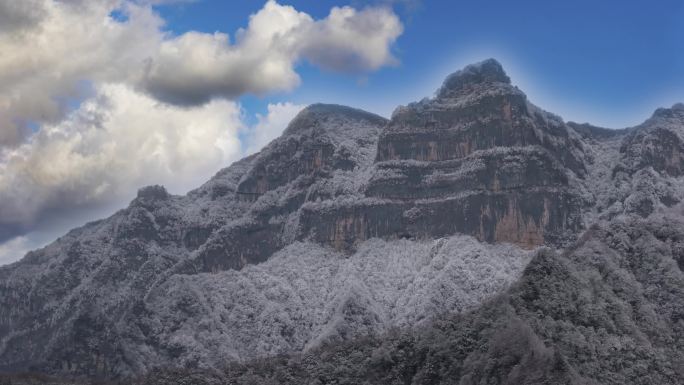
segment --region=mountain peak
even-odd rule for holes
[[[375,114],[362,110],[342,105],[332,104],[315,103],[308,106],[301,111],[289,124],[284,133],[285,135],[297,133],[317,125],[325,121],[335,120],[350,121],[363,121],[378,125],[384,125],[388,120]]]
[[[653,114],[653,117],[680,117],[684,118],[684,103],[676,103],[670,108],[657,108]]]
[[[441,87],[438,92],[438,97],[448,97],[454,94],[458,94],[462,92],[470,89],[477,85],[484,84],[495,84],[500,83],[510,85],[511,81],[505,72],[501,64],[496,59],[488,59],[481,62],[472,64],[448,76]]]

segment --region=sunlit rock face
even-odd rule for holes
[[[456,233],[466,233],[488,242],[511,242],[530,249],[546,243],[560,244],[570,238],[581,226],[580,214],[583,202],[569,180],[582,178],[586,172],[581,138],[559,118],[543,111],[530,104],[523,93],[512,85],[498,62],[489,60],[469,67],[448,77],[434,98],[398,108],[380,135],[375,165],[364,193],[367,199],[343,206],[342,210],[304,211],[305,226],[316,217],[324,218],[322,227],[318,224],[309,226],[319,242],[330,242],[337,248],[371,237],[438,237]]]
[[[616,131],[567,122],[532,105],[493,59],[467,67],[448,77],[433,98],[397,108],[390,120],[345,106],[315,104],[303,110],[276,139],[257,153],[234,163],[185,196],[170,195],[162,186],[143,187],[129,206],[106,219],[84,225],[12,265],[0,267],[0,371],[35,370],[48,373],[123,378],[167,366],[215,370],[230,360],[246,362],[279,355],[326,350],[325,345],[388,333],[396,328],[421,328],[442,314],[475,310],[532,272],[527,265],[539,247],[556,249],[582,287],[592,287],[593,278],[614,270],[620,276],[625,259],[640,283],[631,289],[667,285],[673,299],[679,293],[684,255],[680,217],[684,198],[684,105],[659,110],[641,126]],[[510,329],[512,334],[522,330],[521,346],[533,345],[530,364],[566,368],[569,361],[538,346],[549,320],[532,309],[525,319],[540,318],[530,325]],[[514,295],[505,312],[555,295],[553,282],[541,280],[557,261],[547,253],[536,257],[531,282],[544,282],[534,297]],[[582,245],[601,228],[597,253],[610,253],[616,265],[595,270]],[[590,325],[573,319],[553,330],[597,339]],[[678,335],[680,304],[675,304],[670,320],[658,321],[664,335]],[[639,310],[667,309],[651,291],[640,294]],[[608,322],[600,324],[612,333],[638,334],[630,324],[625,329]],[[613,318],[610,306],[596,308],[596,319]],[[619,293],[621,285],[611,281],[600,290]],[[661,266],[649,265],[650,255],[661,255]],[[667,271],[667,279],[649,279],[657,271]],[[577,373],[562,372],[559,378],[575,378]],[[601,334],[601,341],[614,341],[613,335]],[[646,231],[636,245],[630,238]],[[583,249],[582,258],[567,259]],[[593,360],[583,351],[574,355]],[[657,221],[665,212],[672,218]],[[470,365],[475,374],[485,370]]]

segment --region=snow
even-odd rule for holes
[[[664,202],[684,201],[684,176],[671,176],[664,172],[658,172],[651,166],[643,163],[646,146],[652,146],[653,142],[647,139],[634,140],[635,137],[646,137],[657,134],[658,130],[665,130],[673,133],[684,142],[684,109],[676,105],[671,109],[658,109],[653,116],[640,125],[625,131],[620,135],[609,136],[605,138],[588,138],[585,142],[585,149],[590,166],[584,181],[574,181],[590,205],[584,215],[584,221],[586,227],[598,221],[611,219],[622,214],[638,213],[640,206],[647,202],[653,205],[653,212],[657,213],[669,209]],[[650,151],[661,151],[651,147]]]
[[[182,360],[193,360],[197,355],[205,365],[218,365],[228,357],[239,360],[311,348],[330,338],[379,332],[395,327],[417,325],[445,312],[460,312],[474,308],[488,298],[503,290],[520,275],[533,253],[508,244],[488,245],[467,236],[454,236],[447,238],[423,241],[371,239],[361,244],[354,254],[346,255],[316,244],[297,242],[276,253],[265,263],[249,266],[240,271],[173,276],[148,296],[146,305],[152,313],[150,322],[161,330],[160,339],[183,351]],[[192,310],[185,309],[184,304],[191,304]]]

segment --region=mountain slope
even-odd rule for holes
[[[378,383],[403,384],[681,384],[684,377],[684,277],[675,260],[680,258],[684,244],[684,213],[681,208],[660,218],[628,218],[592,228],[572,248],[561,254],[548,250],[540,251],[526,267],[520,279],[510,289],[471,312],[441,317],[427,326],[326,345],[308,353],[233,364],[220,372],[172,371],[153,372],[140,382],[145,384],[218,383],[263,384],[335,383],[340,384]]]
[[[684,194],[684,107],[661,108],[641,126],[615,131],[567,122],[532,105],[495,60],[487,60],[450,75],[433,98],[397,108],[390,120],[362,111],[336,105],[313,105],[300,112],[280,137],[259,152],[232,165],[186,196],[170,196],[162,186],[143,187],[131,205],[107,219],[85,225],[14,264],[0,268],[0,371],[35,370],[54,374],[120,378],[148,373],[155,367],[180,367],[200,372],[157,372],[146,381],[186,381],[188,375],[247,383],[307,383],[316,379],[348,378],[350,383],[376,382],[427,383],[647,383],[646,372],[661,383],[676,383],[681,377],[684,244],[682,201]],[[244,362],[224,372],[221,367],[232,361]]]
[[[276,250],[293,241],[285,231],[288,217],[305,199],[307,192],[359,162],[369,161],[383,118],[346,107],[314,105],[301,113],[288,128],[289,134],[274,141],[259,154],[246,158],[221,171],[206,184],[184,196],[171,196],[160,185],[142,188],[129,207],[104,220],[88,224],[71,232],[47,247],[30,253],[20,262],[0,268],[0,310],[2,314],[0,330],[0,368],[21,369],[36,367],[49,372],[61,371],[101,375],[132,374],[137,361],[129,355],[128,346],[122,346],[122,335],[126,333],[126,319],[140,310],[141,302],[150,291],[174,275],[235,268],[265,260]],[[287,157],[286,170],[299,170],[301,175],[293,174],[284,186],[276,186],[266,194],[245,199],[240,190],[267,165],[280,163],[272,157]],[[344,142],[335,130],[341,126],[358,128],[348,132]],[[336,149],[351,147],[347,151],[319,154],[321,146]],[[268,166],[269,178],[275,173]],[[340,157],[342,165],[334,163]]]

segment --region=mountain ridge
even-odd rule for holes
[[[531,104],[523,92],[513,86],[499,63],[490,59],[449,75],[434,97],[397,108],[389,119],[349,107],[317,104],[305,108],[275,140],[258,153],[237,161],[185,196],[170,195],[162,186],[143,187],[128,207],[107,218],[73,230],[47,247],[31,252],[19,262],[0,268],[0,370],[36,370],[49,373],[121,378],[145,373],[173,362],[187,368],[219,370],[224,359],[250,362],[281,354],[301,354],[328,349],[328,341],[354,341],[399,327],[413,329],[422,325],[412,313],[429,320],[446,313],[479,312],[490,298],[504,295],[530,274],[528,260],[551,266],[560,258],[575,269],[597,274],[581,260],[566,260],[598,232],[599,251],[639,262],[639,255],[611,244],[610,225],[630,237],[640,223],[651,229],[641,236],[661,248],[671,281],[653,280],[679,294],[684,263],[679,222],[673,220],[669,234],[655,217],[679,209],[684,198],[684,104],[660,110],[642,124],[626,130],[611,132],[589,125],[570,123]],[[565,379],[578,382],[585,364],[568,357],[567,345],[539,333],[545,321],[521,315],[522,328],[559,352],[543,365],[560,365],[575,373]],[[633,276],[655,274],[655,269],[628,270]],[[662,321],[666,331],[680,327],[676,321]],[[529,306],[530,297],[519,296],[520,306]],[[321,287],[321,274],[334,285]],[[389,266],[382,255],[397,256]],[[373,284],[374,273],[387,288]],[[556,295],[547,287],[538,288],[548,296]],[[292,271],[301,258],[309,263]],[[646,295],[644,303],[655,303],[656,298]],[[611,265],[607,271],[628,274]],[[414,250],[415,259],[401,250]],[[325,304],[313,299],[322,293]],[[645,327],[641,323],[623,333]],[[578,281],[591,281],[580,273]]]

